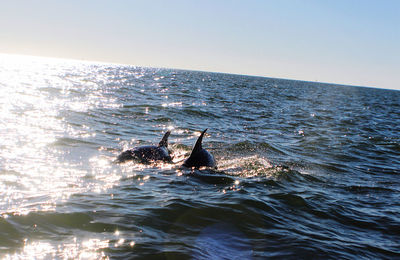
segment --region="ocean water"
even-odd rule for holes
[[[34,58],[1,55],[0,64],[0,258],[7,259],[263,259],[400,259],[400,91],[356,87],[237,75]],[[161,163],[146,165],[135,163],[116,164],[112,161],[125,149],[140,145],[157,144],[166,130],[171,130],[170,147],[174,154],[174,164]],[[180,167],[201,131],[209,128],[202,144],[217,158],[218,170],[192,170]]]

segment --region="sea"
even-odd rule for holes
[[[0,259],[360,259],[400,259],[400,91],[240,75],[67,60],[0,55]],[[169,148],[173,154],[173,163],[157,162],[146,164],[132,161],[121,164],[115,163],[116,157],[124,150],[139,146],[157,144],[170,129]],[[202,144],[216,159],[218,169],[189,169],[181,166],[202,131],[208,128]]]

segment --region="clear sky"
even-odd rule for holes
[[[0,53],[6,53],[122,63],[143,66],[189,69],[325,82],[395,89],[400,89],[400,0],[241,0],[153,0],[149,1],[119,0],[10,0],[0,2]]]

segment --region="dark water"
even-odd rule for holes
[[[130,258],[166,259],[400,259],[400,91],[394,91],[246,76],[114,65],[0,56],[0,257],[22,259],[38,258],[126,259]],[[167,128],[171,130],[170,142],[176,164],[143,165],[132,163],[119,165],[111,163],[123,149],[139,145],[157,144]],[[203,144],[217,158],[218,170],[193,171],[178,167],[188,155],[199,133],[205,128],[209,129]]]

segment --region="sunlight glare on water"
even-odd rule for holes
[[[96,158],[89,160],[90,164],[83,168],[80,162],[75,164],[61,159],[66,156],[74,156],[71,151],[57,149],[58,141],[66,137],[71,140],[82,141],[87,140],[96,136],[95,131],[85,124],[77,125],[72,125],[67,122],[64,117],[69,114],[82,112],[97,107],[119,107],[112,98],[105,97],[103,91],[93,91],[87,95],[81,92],[83,87],[87,89],[95,89],[99,87],[88,79],[72,74],[70,61],[32,57],[0,55],[0,66],[4,69],[0,70],[0,132],[2,139],[0,154],[1,161],[0,188],[0,214],[27,214],[32,211],[49,211],[54,210],[58,200],[65,200],[75,193],[84,191],[90,188],[96,190],[103,190],[115,184],[120,179],[112,172],[111,167],[104,158]],[[93,188],[81,178],[93,172],[100,173],[95,177],[99,180]],[[35,199],[35,203],[28,203],[28,198]],[[73,65],[75,69],[83,64],[78,63]]]
[[[140,67],[40,58],[0,55],[0,259],[72,259],[179,258],[212,259],[225,256],[246,259],[290,258],[393,259],[399,256],[397,244],[399,220],[399,161],[399,92],[316,83],[226,74]],[[168,148],[173,152],[173,164],[162,162],[143,164],[137,161],[114,163],[121,151],[139,146],[157,145],[167,130],[171,130]],[[216,159],[218,169],[187,169],[182,165],[202,131],[208,128],[202,144]]]
[[[71,242],[55,247],[50,243],[42,242],[36,242],[26,243],[23,248],[23,250],[19,253],[5,255],[4,259],[10,260],[13,259],[46,259],[51,256],[51,258],[74,259],[109,259],[104,253],[100,251],[101,249],[108,248],[110,241],[108,240],[92,239],[86,240],[81,243],[77,242],[77,238],[73,238]]]

